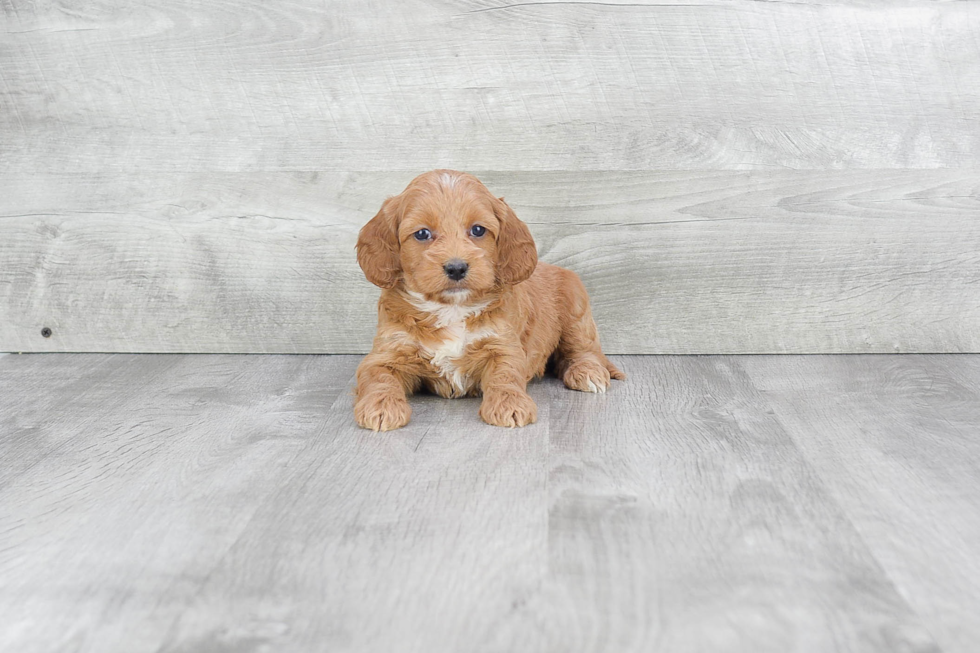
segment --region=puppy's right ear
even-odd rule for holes
[[[386,289],[394,287],[401,276],[400,253],[400,245],[397,232],[400,220],[400,205],[399,196],[386,199],[378,213],[360,230],[356,248],[358,262],[367,279],[373,284]]]

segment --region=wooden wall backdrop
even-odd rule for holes
[[[233,2],[0,0],[0,351],[364,352],[371,344],[377,291],[362,278],[352,252],[358,228],[417,172],[441,166],[473,171],[508,200],[533,229],[542,259],[578,270],[590,291],[607,350],[614,353],[980,352],[980,2],[682,0],[579,2],[314,0]]]

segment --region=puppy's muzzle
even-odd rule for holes
[[[461,280],[466,276],[468,269],[468,264],[460,259],[452,259],[444,265],[445,274],[452,280],[457,281]]]

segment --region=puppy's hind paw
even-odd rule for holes
[[[570,364],[565,370],[562,376],[563,383],[570,389],[594,393],[605,393],[610,384],[610,372],[598,361],[591,358],[583,358]]]

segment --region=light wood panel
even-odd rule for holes
[[[542,259],[577,271],[589,289],[605,347],[612,353],[968,352],[980,350],[980,176],[977,170],[796,171],[597,173],[476,172],[494,192],[504,196],[531,227]],[[362,277],[352,251],[358,230],[375,213],[384,197],[399,192],[414,173],[188,173],[151,175],[40,175],[7,177],[7,193],[0,196],[3,272],[0,278],[0,349],[11,351],[365,352],[374,333],[377,290]],[[43,326],[54,330],[51,338],[40,337]]]
[[[775,418],[784,425],[845,511],[887,573],[946,653],[970,653],[980,646],[980,560],[977,543],[980,539],[980,359],[975,356],[905,356],[897,357],[751,357],[743,360],[753,382],[764,390],[775,411]]]
[[[603,396],[581,396],[553,382],[549,490],[549,575],[541,591],[500,630],[490,650],[601,651],[747,651],[762,652],[935,650],[932,637],[900,596],[804,458],[792,438],[768,409],[768,400],[749,383],[736,357],[626,357],[616,360],[630,377]]]
[[[323,357],[131,356],[58,355],[54,356],[7,356],[0,364],[0,438],[4,471],[0,488],[0,651],[158,651],[172,624],[255,517],[258,507],[280,492],[281,482],[305,447],[324,438],[335,399],[347,393],[357,360]]]
[[[976,422],[977,361],[947,373],[945,359],[880,366],[864,357],[806,358],[744,371],[759,360],[736,357],[620,357],[615,362],[631,376],[604,395],[573,393],[551,378],[529,386],[539,406],[539,424],[515,431],[485,426],[477,416],[478,401],[413,397],[413,422],[405,429],[380,435],[355,428],[348,389],[358,357],[53,355],[6,356],[0,360],[0,432],[19,445],[2,451],[4,463],[19,471],[0,483],[0,649],[29,653],[66,650],[137,653],[213,651],[567,651],[894,652],[968,651],[977,647],[970,541],[979,456],[965,429]],[[806,386],[819,423],[790,417]],[[896,420],[923,427],[927,437],[914,447],[909,431],[875,427]],[[829,448],[842,447],[836,470],[819,455]],[[867,448],[856,431],[871,429]]]
[[[543,258],[579,271],[591,291],[607,349],[627,353],[951,352],[980,351],[977,202],[980,168],[980,3],[960,2],[642,0],[638,2],[364,1],[101,3],[31,2],[0,3],[0,331],[0,349],[12,351],[363,352],[371,339],[376,291],[363,281],[351,255],[354,235],[382,201],[422,169],[452,167],[478,172],[532,224]]]
[[[550,404],[547,384],[535,384],[528,391],[538,404],[538,424],[512,431],[483,424],[478,418],[479,399],[451,401],[435,397],[412,397],[413,419],[406,428],[382,435],[359,429],[353,421],[352,401],[347,397],[333,405],[322,436],[311,442],[303,456],[281,480],[278,492],[266,501],[236,545],[209,576],[197,596],[179,613],[161,649],[167,653],[264,645],[278,651],[480,651],[519,606],[536,593],[548,569],[547,457]]]
[[[410,427],[379,436],[354,425],[349,383],[359,357],[107,356],[10,356],[0,369],[0,413],[7,421],[4,431],[25,443],[8,458],[14,464],[37,453],[40,460],[0,490],[0,611],[4,615],[0,649],[27,652],[65,650],[139,652],[210,650],[259,650],[264,643],[280,651],[375,650],[471,650],[539,581],[546,569],[547,537],[546,493],[549,401],[546,384],[530,389],[539,406],[539,424],[513,432],[479,423],[477,400],[412,399],[416,414]],[[50,365],[58,365],[65,380],[38,394],[28,389],[46,382]],[[153,383],[143,388],[119,370],[145,372]],[[66,441],[58,452],[42,456],[48,438]],[[53,401],[61,404],[56,417],[42,417]]]
[[[18,383],[18,399],[14,399],[12,389],[5,386],[2,400],[4,409],[0,415],[0,461],[0,488],[8,486],[22,474],[28,472],[47,456],[56,455],[81,434],[97,429],[115,413],[138,410],[134,396],[143,391],[160,392],[160,379],[171,379],[170,373],[176,362],[175,357],[148,357],[136,365],[125,357],[108,355],[93,355],[77,357],[54,356],[32,357],[16,356],[3,362],[9,383]],[[120,387],[129,388],[124,394],[117,391]],[[17,403],[29,397],[21,406]]]
[[[4,133],[0,172],[76,172],[302,170],[420,170],[438,167],[494,170],[860,168],[977,167],[980,161],[980,40],[980,6],[973,2],[759,2],[745,1],[537,2],[412,0],[395,4],[378,0],[290,2],[61,3],[12,1],[0,5],[0,129]]]

